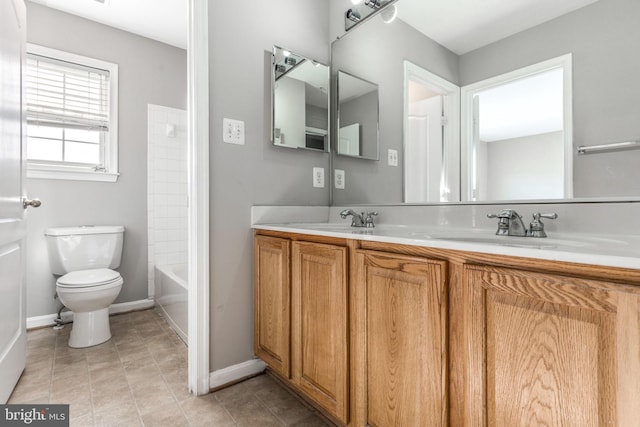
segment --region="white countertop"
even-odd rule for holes
[[[546,238],[495,236],[495,229],[430,228],[418,226],[380,224],[373,228],[354,228],[348,224],[322,223],[284,223],[280,224],[253,224],[254,229],[362,240],[455,250],[522,257],[584,264],[636,269],[640,269],[640,236],[566,234],[554,233]]]

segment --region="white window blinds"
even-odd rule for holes
[[[86,66],[29,53],[27,57],[26,90],[27,123],[42,126],[51,126],[77,129],[109,131],[109,88],[110,80],[109,71]]]

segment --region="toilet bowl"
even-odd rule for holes
[[[107,341],[111,338],[111,334],[109,322],[109,307],[117,297],[123,285],[123,280],[119,273],[113,270],[104,268],[100,269],[82,270],[69,273],[59,278],[56,283],[56,291],[61,302],[73,312],[73,324],[68,343],[69,347],[80,348],[94,346]]]
[[[61,303],[73,312],[73,323],[68,345],[75,348],[91,347],[111,339],[109,320],[109,306],[114,302],[121,290],[124,282],[120,274],[113,269],[120,267],[122,253],[124,226],[82,226],[73,227],[50,228],[45,231],[52,274],[61,276],[56,280],[56,291]]]

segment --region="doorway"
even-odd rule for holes
[[[459,200],[459,182],[457,165],[459,157],[459,121],[460,89],[454,84],[408,61],[404,61],[404,203],[422,203],[445,202]]]
[[[462,143],[463,201],[486,201],[572,198],[572,162],[573,156],[571,72],[571,55],[569,54],[487,79],[462,88]]]

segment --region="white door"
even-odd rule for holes
[[[351,125],[339,128],[338,153],[341,154],[353,156],[360,156],[360,123],[356,123]]]
[[[443,127],[442,123],[443,111],[443,95],[438,95],[409,104],[409,114],[407,118],[407,124],[405,146],[405,202],[411,203],[440,202],[441,193],[443,158]]]
[[[24,181],[23,154],[24,127],[22,101],[22,67],[26,43],[26,10],[23,0],[1,0],[0,5],[0,103],[1,107],[0,120],[0,404],[7,401],[25,366],[26,358],[26,325],[24,267],[26,224],[23,206],[23,185]]]

